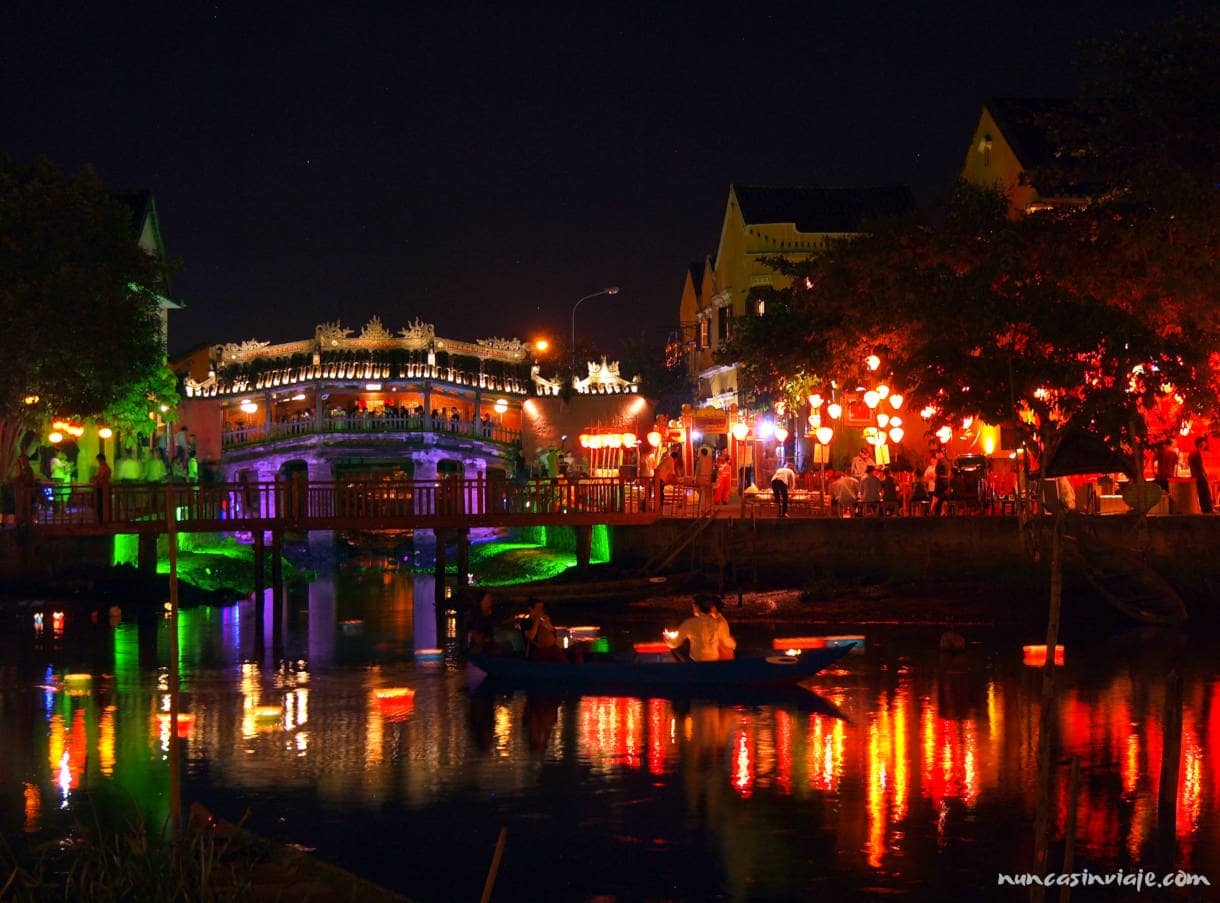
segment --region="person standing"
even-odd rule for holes
[[[950,470],[948,462],[943,451],[937,450],[935,457],[935,462],[933,466],[934,479],[933,498],[930,514],[935,515],[944,514],[947,501],[951,496]]]
[[[1198,496],[1200,511],[1205,514],[1212,513],[1213,509],[1210,487],[1203,458],[1203,452],[1207,450],[1209,445],[1207,436],[1200,436],[1195,439],[1195,447],[1188,457],[1188,464],[1192,478],[1195,480]]]
[[[867,468],[873,463],[873,457],[867,448],[862,448],[858,454],[851,460],[851,476],[858,481],[862,481],[867,472]]]
[[[789,491],[795,486],[796,475],[782,460],[780,465],[773,474],[771,484],[772,492],[776,503],[779,509],[778,517],[787,518],[788,512]]]
[[[713,497],[713,504],[728,504],[734,468],[732,460],[727,451],[721,453],[716,472],[716,482]]]
[[[677,479],[674,459],[666,451],[658,449],[659,458],[653,473],[656,503],[658,512],[663,512],[665,489],[667,484],[674,483]]]
[[[110,490],[112,474],[104,453],[96,454],[97,470],[92,481],[94,486],[95,494],[95,512],[98,523],[104,523],[110,519]]]
[[[1179,459],[1179,452],[1176,447],[1174,439],[1171,435],[1162,445],[1157,454],[1155,476],[1154,481],[1163,491],[1168,492],[1170,479],[1175,477]]]
[[[699,497],[699,508],[700,514],[710,506],[712,501],[712,490],[714,465],[708,446],[701,446],[695,462],[695,479],[696,487]]]
[[[866,516],[879,516],[882,498],[882,481],[877,477],[875,465],[870,464],[866,468],[865,478],[861,482],[861,493],[862,513]]]

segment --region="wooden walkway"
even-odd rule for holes
[[[555,480],[501,481],[480,479],[312,482],[302,479],[220,484],[114,482],[104,494],[91,484],[17,486],[16,525],[40,536],[74,536],[168,533],[172,511],[175,532],[207,532],[241,530],[298,531],[321,530],[446,529],[475,527],[636,525],[653,523],[660,514],[644,510],[644,490],[631,480],[589,479],[573,483]]]

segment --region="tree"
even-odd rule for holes
[[[157,292],[165,286],[165,262],[146,253],[134,238],[130,211],[109,196],[98,178],[90,170],[66,175],[44,160],[28,167],[0,159],[0,316],[8,349],[0,359],[0,476],[11,474],[17,440],[24,431],[48,416],[87,417],[103,411],[164,362]]]
[[[164,422],[175,422],[178,418],[177,408],[181,398],[178,391],[178,378],[166,364],[151,369],[141,378],[132,383],[125,393],[107,407],[102,414],[102,420],[109,426],[120,429],[126,434],[144,433],[150,435],[157,416]]]
[[[640,392],[655,402],[658,410],[676,416],[684,404],[691,403],[691,388],[688,382],[684,356],[678,355],[671,366],[666,344],[658,334],[645,333],[625,339],[620,362],[620,371],[625,378],[640,377]]]

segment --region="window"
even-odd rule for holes
[[[766,302],[765,299],[759,298],[755,300],[755,314],[760,317],[765,315]]]
[[[709,347],[711,343],[710,330],[710,318],[704,317],[699,321],[698,340],[697,348],[705,348]]]
[[[729,322],[731,318],[731,308],[727,306],[719,308],[718,315],[718,339],[721,344],[728,340],[729,333]]]

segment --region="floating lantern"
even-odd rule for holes
[[[1044,643],[1040,645],[1023,645],[1023,664],[1032,667],[1044,667],[1047,660],[1047,647]],[[1063,645],[1055,645],[1054,666],[1064,666],[1065,649]]]
[[[832,420],[838,420],[842,413],[842,409],[840,405],[832,402],[827,408],[827,412]]]

